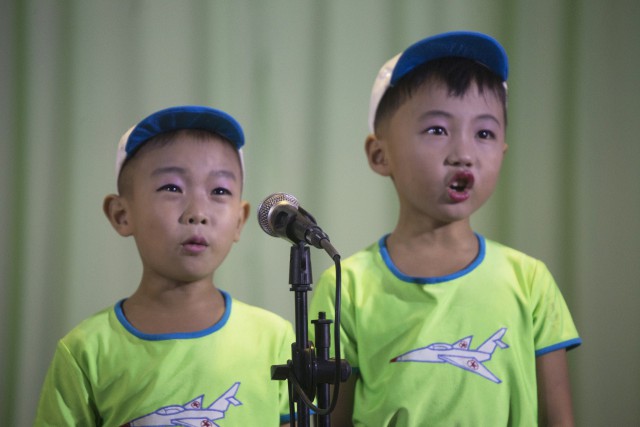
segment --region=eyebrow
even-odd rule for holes
[[[166,174],[170,174],[187,175],[187,169],[177,166],[168,166],[164,167],[160,167],[152,171],[151,176],[157,176]],[[229,178],[235,181],[237,180],[236,174],[229,170],[222,169],[220,170],[214,170],[209,173],[209,176],[214,177],[224,177]]]
[[[502,124],[500,120],[498,118],[491,114],[484,114],[477,117],[476,116],[476,121],[477,119],[486,120],[484,119],[493,121],[497,124],[500,125]]]
[[[430,110],[420,114],[419,119],[422,120],[431,117],[444,117],[449,118],[453,117],[453,114],[447,112],[442,110]]]
[[[430,110],[420,115],[419,118],[420,120],[431,117],[440,117],[451,118],[455,115],[443,110]],[[474,120],[491,120],[495,122],[499,125],[501,124],[500,120],[492,114],[482,114],[472,119]]]

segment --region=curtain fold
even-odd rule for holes
[[[504,44],[510,57],[508,151],[497,192],[472,221],[477,231],[547,262],[570,306],[585,345],[570,354],[577,426],[634,425],[640,417],[640,348],[636,338],[640,333],[640,261],[640,180],[637,175],[640,98],[640,3],[634,0],[449,1],[367,0],[286,1],[76,1],[10,0],[0,4],[0,226],[4,235],[0,242],[0,407],[6,425],[31,424],[40,388],[57,340],[84,318],[130,294],[137,285],[141,271],[133,241],[116,235],[101,212],[102,197],[115,191],[115,146],[125,130],[152,111],[178,104],[207,104],[227,111],[242,123],[247,137],[245,198],[253,205],[249,223],[216,277],[216,285],[242,300],[266,308],[293,320],[293,299],[288,284],[289,245],[262,232],[255,219],[257,205],[272,192],[288,192],[316,217],[344,258],[394,228],[397,201],[391,183],[370,171],[363,153],[370,88],[381,64],[416,40],[441,31],[465,29],[490,33]],[[315,278],[332,263],[323,253],[311,252]]]

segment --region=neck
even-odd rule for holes
[[[123,303],[123,311],[129,322],[137,329],[145,333],[157,334],[197,332],[212,326],[222,318],[225,310],[225,302],[223,296],[211,281],[202,281],[185,284],[165,284],[161,286],[147,282],[143,280],[135,293]]]
[[[449,223],[424,222],[406,221],[399,221],[389,238],[399,243],[442,246],[440,245],[454,245],[464,241],[471,241],[475,239],[474,233],[468,218],[467,219]]]
[[[443,227],[419,229],[415,228],[411,229],[398,227],[391,233],[386,242],[389,254],[395,266],[404,274],[415,277],[435,277],[449,275],[457,272],[468,266],[476,258],[479,248],[477,239],[467,221],[455,225],[451,224]]]

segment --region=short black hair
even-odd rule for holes
[[[471,84],[475,82],[481,94],[486,90],[494,93],[503,105],[505,125],[507,120],[507,93],[506,86],[500,77],[488,68],[476,61],[461,57],[444,57],[427,62],[417,67],[399,80],[397,84],[387,89],[380,101],[375,115],[374,126],[375,130],[384,121],[389,119],[400,107],[404,103],[413,96],[418,89],[428,82],[437,81],[444,83],[448,89],[451,96],[460,97],[464,96],[470,88]]]
[[[117,185],[118,193],[122,195],[128,191],[130,187],[130,182],[129,175],[127,171],[129,163],[137,158],[138,152],[143,151],[151,147],[163,147],[175,142],[179,137],[184,136],[190,137],[196,140],[203,141],[213,137],[217,138],[231,145],[237,151],[236,145],[225,137],[217,133],[202,129],[198,129],[184,128],[161,133],[151,138],[143,144],[135,151],[129,155],[122,165],[117,181]]]

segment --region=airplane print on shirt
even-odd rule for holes
[[[182,405],[172,405],[163,407],[151,413],[138,418],[120,427],[132,427],[139,426],[150,427],[171,426],[194,427],[221,427],[213,421],[224,418],[226,412],[230,404],[237,406],[242,404],[235,396],[241,383],[237,382],[209,406],[203,409],[203,402],[204,394]]]
[[[442,343],[434,343],[422,348],[410,351],[394,358],[389,362],[414,362],[437,363],[448,363],[454,366],[479,375],[495,383],[503,382],[489,370],[483,363],[489,361],[492,357],[494,350],[498,347],[505,349],[509,347],[502,339],[508,328],[501,328],[475,350],[471,350],[470,347],[473,336],[469,336],[458,341],[452,344]]]

